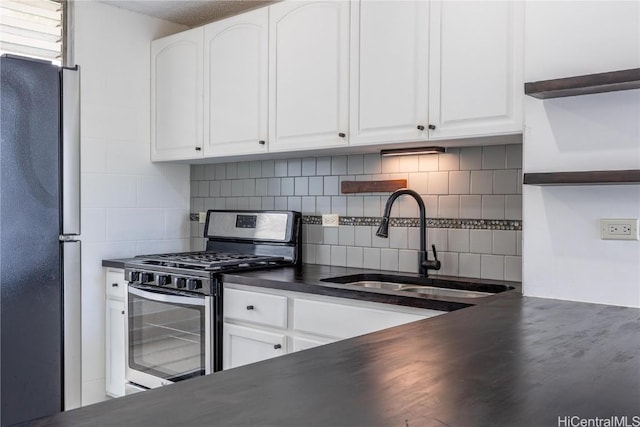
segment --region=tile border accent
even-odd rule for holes
[[[428,228],[467,229],[494,230],[505,230],[522,231],[522,221],[518,220],[469,219],[441,218],[426,218],[426,224]],[[381,217],[365,217],[341,216],[339,219],[339,225],[350,226],[379,226]],[[397,217],[391,217],[389,222],[391,227],[419,227],[419,218]],[[322,221],[321,216],[309,215],[303,215],[303,224],[316,225],[321,225]],[[190,213],[190,221],[197,222],[199,218],[197,213]]]

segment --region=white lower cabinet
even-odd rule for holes
[[[232,324],[225,322],[223,326],[223,347],[224,351],[223,358],[223,369],[228,369],[257,362],[279,356],[286,353],[286,336],[283,334],[269,332],[255,328],[251,328]]]
[[[106,394],[113,397],[125,396],[125,356],[126,352],[125,347],[125,330],[126,326],[125,317],[125,296],[127,283],[124,279],[124,269],[107,268],[105,272],[106,297],[105,318],[105,323],[106,327],[105,334],[106,339],[105,346],[105,382]]]
[[[445,313],[441,311],[400,306],[334,297],[330,297],[225,283],[224,297],[223,354],[223,368],[227,369],[310,348],[431,317]]]

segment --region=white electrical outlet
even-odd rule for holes
[[[198,221],[200,224],[204,224],[206,221],[206,212],[199,212],[198,215]]]
[[[339,215],[337,214],[323,214],[322,217],[322,226],[325,227],[338,227],[339,225]]]
[[[629,219],[601,219],[600,223],[601,225],[601,239],[606,240],[639,240],[638,231],[638,218],[631,218]]]

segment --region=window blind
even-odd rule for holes
[[[49,60],[59,65],[62,63],[63,51],[63,2],[59,0],[1,0],[0,5],[0,54],[8,53]]]

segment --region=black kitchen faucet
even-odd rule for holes
[[[428,255],[426,251],[426,226],[425,205],[420,195],[414,191],[406,188],[401,188],[392,193],[386,202],[384,212],[381,223],[376,233],[377,237],[388,238],[389,217],[392,206],[396,199],[402,195],[410,195],[415,199],[419,206],[420,222],[420,229],[419,268],[419,275],[428,277],[428,270],[439,270],[441,267],[441,263],[437,258],[436,245],[432,245],[434,260],[432,261],[428,259]]]

